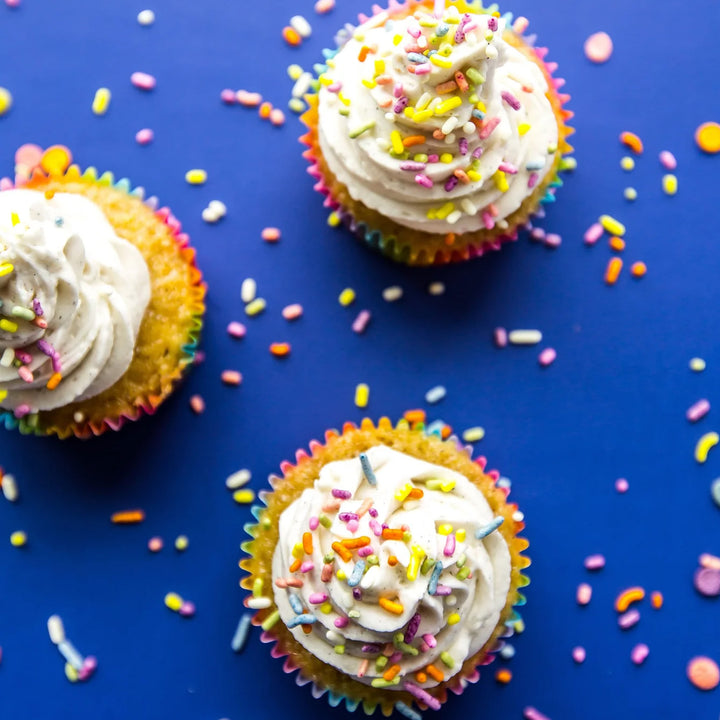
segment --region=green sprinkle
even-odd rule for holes
[[[465,554],[463,552],[458,558],[456,564],[458,568],[458,569],[463,568],[466,562],[467,558]]]
[[[366,561],[367,565],[370,566],[379,565],[379,559],[377,555],[373,554],[374,555],[367,556]]]
[[[323,563],[326,564],[330,564],[334,562],[335,558],[334,554],[333,553],[329,553],[323,556]]]
[[[456,577],[460,580],[464,580],[469,576],[470,572],[470,568],[466,566],[460,569],[456,575]]]
[[[319,518],[319,522],[324,528],[328,529],[331,527],[332,523],[331,519],[327,516],[323,514]]]
[[[435,564],[434,560],[428,557],[426,557],[422,563],[420,571],[422,575],[426,575],[433,568]]]
[[[275,610],[275,611],[265,619],[261,625],[262,631],[268,631],[277,623],[280,618],[280,614],[279,610]]]
[[[573,157],[563,157],[559,165],[559,169],[562,171],[569,171],[577,169],[577,160]]]
[[[349,132],[349,138],[354,139],[360,136],[367,131],[375,127],[375,120],[371,120],[363,125]]]
[[[476,69],[472,67],[468,67],[465,73],[466,75],[474,85],[481,85],[485,83],[485,77]]]
[[[360,617],[360,612],[356,610],[352,610],[348,612],[348,617],[353,618],[351,619],[356,619]]]
[[[434,478],[426,480],[426,487],[430,490],[438,490],[443,482],[443,480],[438,478]]]
[[[381,677],[379,678],[375,678],[371,683],[372,687],[377,688],[383,688],[391,686],[398,685],[400,680],[399,675],[392,679],[394,680],[388,681]]]
[[[440,657],[442,661],[448,668],[452,669],[455,663],[451,655],[446,651],[441,653]]]
[[[28,321],[33,321],[35,318],[35,313],[31,310],[27,308],[18,305],[12,307],[11,311],[11,315]]]
[[[408,543],[410,542],[412,538],[412,534],[408,531],[404,531],[406,532],[403,532],[403,542]]]
[[[341,116],[345,116],[345,117],[349,116],[350,111],[349,108],[342,106],[338,111]]]
[[[416,162],[427,163],[428,159],[428,155],[426,154],[421,153],[414,155],[413,160]]]
[[[263,586],[263,578],[256,578],[253,584],[252,593],[254,597],[258,597],[262,596]]]
[[[388,659],[386,656],[381,655],[376,659],[376,663],[375,664],[377,669],[380,670],[384,668],[387,665]]]
[[[485,430],[481,427],[477,426],[468,429],[463,432],[462,436],[463,442],[475,442],[479,441],[483,439],[485,435]]]
[[[343,655],[345,652],[345,645],[337,645],[335,646],[334,647],[334,651],[336,654]]]

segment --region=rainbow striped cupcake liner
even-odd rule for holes
[[[532,53],[534,60],[545,76],[549,87],[548,97],[557,118],[559,137],[556,161],[546,186],[535,207],[530,207],[511,228],[489,236],[485,232],[478,240],[473,237],[474,233],[455,236],[451,246],[435,248],[429,252],[423,248],[414,248],[411,242],[400,242],[392,232],[387,233],[356,219],[351,209],[344,206],[336,197],[332,185],[332,178],[326,176],[321,166],[320,151],[316,138],[319,83],[313,84],[313,93],[306,96],[309,108],[300,118],[309,131],[300,137],[300,142],[309,148],[302,155],[309,163],[308,172],[316,181],[314,188],[325,197],[324,205],[334,213],[336,220],[333,224],[342,224],[364,244],[397,262],[409,265],[441,265],[465,261],[479,257],[489,251],[500,250],[503,244],[517,240],[521,229],[532,230],[532,220],[544,218],[544,206],[555,201],[556,190],[564,184],[559,173],[574,169],[575,163],[568,158],[574,149],[566,140],[576,131],[567,123],[575,114],[565,107],[572,97],[560,91],[566,80],[554,76],[558,67],[558,63],[547,60],[548,48],[536,45],[536,35],[526,35],[527,23],[513,25],[513,13],[507,13],[502,16],[508,28],[513,27],[510,37],[516,38],[516,45],[526,53]],[[390,0],[387,9],[375,4],[372,8],[373,15],[385,12],[407,15],[419,8],[429,9],[431,0]],[[450,0],[449,4],[455,6],[462,12],[489,13],[498,12],[496,3],[484,8],[480,0]],[[355,28],[348,23],[335,38],[338,48],[323,50],[324,61],[332,60]],[[319,76],[327,70],[327,64],[318,64],[314,68]],[[360,25],[368,20],[371,16],[359,14]]]
[[[501,528],[512,557],[511,588],[499,622],[492,636],[479,652],[465,661],[460,672],[442,684],[427,690],[436,705],[445,703],[449,692],[460,696],[468,685],[479,681],[481,667],[491,664],[522,620],[518,610],[527,602],[520,590],[531,582],[524,572],[531,560],[524,554],[530,543],[519,535],[526,525],[515,518],[517,505],[506,502],[510,489],[496,483],[501,476],[497,470],[486,470],[487,459],[482,456],[472,459],[472,447],[464,445],[456,435],[442,441],[437,430],[429,431],[422,422],[411,425],[404,418],[394,426],[386,416],[375,424],[367,417],[359,425],[345,423],[341,432],[330,430],[325,433],[325,444],[314,440],[309,443],[309,452],[301,449],[296,452],[295,464],[287,461],[280,464],[281,475],[270,475],[271,491],[260,491],[258,496],[263,505],[254,505],[251,510],[255,521],[245,524],[244,529],[251,539],[242,543],[241,548],[247,556],[239,562],[245,574],[241,581],[241,588],[252,591],[259,580],[263,588],[272,587],[272,556],[277,539],[279,514],[295,500],[318,475],[320,469],[326,462],[346,456],[332,454],[338,444],[364,434],[363,442],[368,447],[388,436],[401,443],[393,447],[402,451],[401,438],[420,433],[438,448],[449,449],[463,458],[467,475],[482,490],[494,511],[506,518]],[[283,672],[295,675],[295,683],[301,687],[308,686],[316,699],[324,696],[332,708],[344,704],[348,711],[363,710],[368,716],[379,710],[385,716],[417,706],[421,710],[427,710],[427,704],[405,691],[383,691],[357,682],[314,657],[297,642],[281,620],[277,619],[271,626],[265,625],[260,637],[261,642],[272,645],[270,652],[272,657],[283,660]],[[256,611],[252,620],[253,625],[261,627],[278,611],[272,597],[270,606]],[[247,608],[252,595],[244,600]]]
[[[8,178],[0,178],[0,191],[21,187],[37,189],[53,180],[74,181],[110,188],[138,200],[152,210],[158,221],[164,224],[180,251],[180,255],[190,268],[190,277],[192,305],[192,319],[186,341],[182,346],[181,353],[175,372],[163,379],[161,391],[142,395],[129,402],[127,410],[114,417],[108,417],[99,422],[76,423],[69,427],[42,426],[38,421],[39,415],[34,413],[18,419],[10,410],[0,410],[0,424],[9,430],[18,430],[21,434],[43,436],[55,435],[62,439],[74,436],[81,439],[98,436],[109,430],[118,431],[129,421],[136,421],[146,415],[153,415],[159,406],[193,365],[199,345],[205,309],[204,300],[206,288],[201,271],[197,268],[195,251],[190,245],[189,236],[182,231],[181,223],[167,207],[161,207],[158,198],[154,196],[147,197],[144,187],[133,187],[128,178],[116,180],[112,172],[99,173],[93,166],[82,171],[78,165],[73,164],[62,171],[44,171],[36,167],[30,176],[17,175],[14,181]]]

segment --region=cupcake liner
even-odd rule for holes
[[[16,418],[12,410],[0,410],[0,422],[7,430],[17,429],[21,434],[55,435],[62,439],[73,436],[83,439],[100,435],[109,430],[118,431],[127,421],[134,421],[145,415],[152,415],[194,362],[203,323],[204,301],[206,286],[196,265],[194,248],[190,247],[188,235],[182,232],[181,224],[167,207],[160,207],[157,197],[145,197],[145,188],[132,186],[126,177],[116,181],[111,171],[100,175],[93,166],[83,171],[76,165],[32,169],[29,174],[18,174],[14,182],[6,178],[0,179],[0,191],[20,187],[31,189],[89,194],[101,192],[118,195],[113,204],[130,199],[149,208],[157,220],[179,249],[181,261],[189,268],[189,285],[185,302],[188,314],[186,338],[181,345],[176,366],[156,379],[153,387],[145,388],[131,399],[115,398],[113,411],[101,419],[75,420],[68,421],[62,418],[64,407]],[[94,402],[120,385],[138,358],[136,352],[130,366],[124,375],[112,386],[98,395],[85,401],[66,406],[82,413],[84,405],[91,409]],[[138,339],[142,332],[147,316],[141,325]]]
[[[542,217],[542,205],[555,201],[556,190],[563,184],[558,174],[566,169],[564,158],[574,151],[566,139],[575,132],[567,123],[575,114],[564,108],[571,96],[558,91],[566,84],[563,79],[554,77],[558,64],[546,60],[548,49],[535,46],[536,36],[525,34],[526,26],[504,32],[504,39],[524,54],[540,68],[546,79],[549,90],[546,95],[554,111],[558,126],[558,149],[552,169],[519,208],[507,218],[508,229],[494,228],[459,234],[452,233],[442,234],[420,232],[398,224],[350,197],[347,188],[335,179],[324,163],[318,139],[318,94],[306,95],[308,109],[300,118],[309,130],[299,140],[308,148],[302,155],[311,164],[307,171],[317,181],[313,188],[325,196],[325,206],[331,208],[340,222],[369,247],[398,262],[420,266],[449,264],[478,257],[491,250],[499,250],[504,243],[517,240],[520,228],[531,228],[532,219]],[[406,16],[419,9],[432,9],[432,0],[390,0],[387,10],[391,17]],[[455,0],[452,4],[461,12],[491,12],[478,1]],[[347,26],[336,39],[340,47],[353,26]],[[324,50],[325,59],[332,59],[338,50]],[[512,23],[512,14],[503,15],[509,29]],[[386,11],[375,4],[373,14]],[[359,15],[360,24],[366,22],[370,17]]]
[[[411,427],[407,420],[401,420],[394,426],[388,418],[381,418],[377,425],[365,418],[358,427],[352,423],[345,423],[341,433],[332,430],[325,433],[325,443],[310,441],[309,452],[297,450],[295,464],[286,461],[280,465],[282,476],[270,475],[271,491],[260,491],[259,498],[263,504],[251,508],[255,523],[248,523],[244,529],[251,539],[240,546],[247,555],[239,564],[246,574],[241,581],[241,587],[252,591],[259,579],[265,595],[271,599],[270,607],[256,612],[252,623],[261,627],[275,612],[272,575],[272,558],[278,539],[278,517],[317,478],[322,467],[333,460],[348,458],[381,443],[403,452],[432,461],[462,473],[481,490],[495,513],[506,518],[499,529],[506,541],[511,555],[512,566],[510,590],[497,627],[481,650],[465,661],[460,671],[450,679],[425,691],[441,704],[447,700],[448,691],[460,695],[468,684],[477,682],[480,676],[479,667],[491,663],[520,618],[517,609],[526,603],[520,589],[530,583],[523,571],[531,562],[523,553],[528,548],[528,541],[518,536],[525,524],[513,518],[518,506],[506,502],[510,489],[497,486],[498,471],[485,471],[486,460],[483,456],[472,460],[472,447],[464,446],[455,435],[444,441],[435,433],[426,434],[424,424],[417,423]],[[312,684],[311,691],[316,698],[326,695],[331,707],[344,703],[349,712],[361,707],[368,716],[378,709],[388,717],[398,701],[424,710],[428,705],[404,690],[382,690],[363,684],[316,658],[298,643],[280,619],[262,631],[261,642],[272,644],[271,656],[283,660],[283,671],[288,674],[295,673],[297,686]]]

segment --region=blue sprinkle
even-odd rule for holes
[[[407,58],[410,62],[417,63],[423,63],[427,61],[427,57],[419,53],[413,52],[407,53]]]
[[[370,462],[365,453],[361,453],[359,457],[361,464],[363,473],[369,484],[374,486],[377,484],[377,480],[371,466]]]
[[[421,714],[417,712],[407,705],[401,701],[397,701],[395,705],[395,709],[410,720],[422,720]]]
[[[303,614],[304,609],[301,601],[299,597],[294,593],[290,593],[288,596],[288,600],[291,607],[297,616]]]
[[[286,624],[288,628],[293,628],[299,625],[306,624],[310,624],[315,623],[317,619],[314,615],[310,614],[301,614],[292,619],[288,622]]]
[[[444,22],[441,22],[436,29],[435,33],[437,37],[444,37],[449,31],[449,25]]]
[[[527,171],[535,171],[540,170],[544,168],[546,163],[545,158],[539,158],[539,159],[528,162],[525,167]]]
[[[61,217],[56,217],[54,221],[56,226],[61,227],[64,225],[64,219]]]
[[[244,613],[241,617],[234,635],[231,642],[231,648],[236,653],[241,652],[245,645],[249,634],[252,615],[251,613]]]
[[[498,516],[485,526],[478,529],[475,533],[476,539],[483,539],[491,533],[500,527],[504,521],[504,519],[502,516]]]
[[[362,559],[357,561],[349,578],[347,582],[349,587],[356,587],[360,582],[363,576],[364,571],[366,565],[365,560]]]
[[[444,425],[443,421],[439,420],[436,420],[431,423],[425,428],[425,433],[428,435],[433,435],[441,438],[442,429]]]
[[[472,116],[473,116],[481,120],[485,118],[485,113],[476,108],[475,107],[472,111]]]
[[[431,595],[435,595],[437,590],[438,583],[440,575],[443,569],[442,562],[438,561],[434,566],[432,572],[429,582],[428,589],[428,593]]]

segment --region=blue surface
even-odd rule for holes
[[[79,163],[129,177],[173,208],[191,236],[210,289],[203,345],[208,358],[154,417],[91,442],[45,440],[0,433],[0,464],[17,477],[22,496],[17,506],[0,501],[0,718],[10,720],[292,718],[346,717],[293,684],[254,633],[243,655],[233,655],[228,644],[242,610],[237,563],[249,510],[235,505],[223,482],[228,473],[248,466],[257,491],[282,460],[329,428],[364,415],[352,405],[356,382],[372,387],[368,415],[398,417],[438,382],[447,386],[447,399],[429,411],[461,430],[479,423],[488,433],[477,449],[514,482],[512,497],[525,511],[532,563],[525,633],[516,638],[512,683],[499,687],[488,669],[478,685],[444,706],[442,717],[517,718],[532,704],[553,719],[717,718],[719,690],[703,694],[687,683],[684,665],[696,654],[719,655],[718,601],[698,597],[691,584],[699,552],[720,553],[719,510],[710,502],[709,483],[720,471],[716,454],[700,467],[691,454],[698,436],[715,427],[716,410],[695,427],[683,419],[686,408],[701,396],[716,402],[720,376],[717,183],[720,159],[699,153],[692,134],[703,120],[720,120],[718,6],[715,0],[517,1],[511,9],[526,16],[569,82],[578,165],[542,224],[565,239],[557,252],[523,240],[491,256],[456,267],[414,270],[394,265],[325,225],[326,213],[301,160],[296,117],[279,130],[259,120],[254,111],[220,105],[223,87],[255,89],[283,108],[289,96],[288,63],[313,64],[339,27],[369,4],[345,0],[328,17],[315,16],[312,0],[226,1],[153,0],[157,24],[145,29],[135,21],[142,4],[91,0],[25,0],[17,11],[0,6],[0,85],[11,89],[16,104],[0,122],[0,175],[12,173],[14,149],[26,142],[69,145]],[[615,288],[601,281],[610,253],[604,240],[592,249],[582,245],[582,232],[604,211],[628,224],[625,270]],[[52,612],[63,616],[69,637],[81,651],[99,657],[99,671],[86,685],[70,685],[44,625]],[[559,356],[552,368],[539,368],[536,348],[495,349],[490,332],[496,326],[540,328]],[[665,593],[661,612],[642,602],[640,625],[620,632],[612,604],[619,590],[635,584]],[[612,34],[616,50],[609,64],[593,67],[581,52],[584,38],[603,28]],[[573,600],[578,582],[589,580],[582,559],[595,551],[607,555],[607,568],[589,579],[595,590],[592,605],[581,610]],[[679,160],[680,192],[673,199],[662,194],[657,153],[670,148]],[[263,316],[245,319],[238,288],[246,275],[254,277],[269,307]],[[645,152],[630,175],[619,168],[621,130],[634,130],[645,140]],[[280,28],[298,11],[310,19],[314,35],[297,50],[284,46]],[[170,589],[197,603],[197,617],[186,621],[162,606]],[[215,197],[227,203],[229,216],[215,227],[201,222],[200,211]],[[112,511],[144,507],[146,523],[126,528],[110,525]],[[100,119],[89,108],[99,86],[112,88],[112,108]],[[128,83],[136,69],[157,75],[157,90],[143,94]],[[367,333],[358,337],[349,327],[362,307],[374,313]],[[227,367],[243,371],[241,388],[222,387],[218,374]],[[183,174],[195,166],[210,173],[205,187],[188,187]],[[266,350],[271,341],[292,342],[292,356],[278,361]],[[650,645],[650,658],[638,669],[628,653],[638,641]],[[302,302],[306,315],[291,325],[281,318],[280,308]],[[283,229],[282,242],[267,246],[258,235],[267,224]],[[228,321],[246,322],[248,337],[236,342],[224,333]],[[400,303],[384,303],[380,291],[395,283],[406,291]],[[203,394],[208,412],[196,418],[187,407],[191,394]],[[359,293],[354,307],[340,308],[336,297],[348,285]],[[133,136],[142,126],[155,129],[155,143],[140,148]],[[20,527],[28,533],[29,546],[17,551],[6,538]],[[627,271],[634,260],[646,261],[649,275],[637,282]],[[696,354],[708,360],[704,374],[690,373],[687,361]],[[155,556],[145,546],[152,535],[162,535],[167,547]],[[171,545],[180,532],[190,537],[189,551],[178,555]],[[576,644],[588,649],[585,665],[575,666],[569,653]],[[438,279],[447,285],[446,295],[431,298],[425,287]],[[621,195],[627,184],[636,187],[640,198],[631,205]],[[618,476],[631,482],[626,496],[614,492]]]

